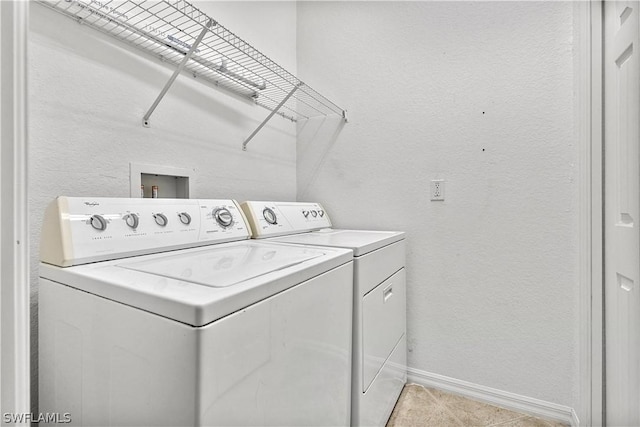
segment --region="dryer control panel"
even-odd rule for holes
[[[236,201],[223,199],[154,199],[59,197],[50,204],[45,213],[41,238],[41,261],[60,266],[68,266],[106,260],[246,239],[252,236],[243,213]]]
[[[251,227],[254,238],[262,238],[293,234],[317,230],[325,228],[330,228],[332,225],[328,215],[324,209],[319,203],[295,202],[278,202],[256,201],[242,202],[241,207],[245,214]]]

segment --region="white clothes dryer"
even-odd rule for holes
[[[39,298],[39,412],[68,414],[72,425],[94,426],[329,425],[349,425],[350,419],[352,288],[353,263],[350,250],[306,247],[250,240],[250,232],[238,203],[232,200],[120,199],[110,198],[58,197],[46,210],[42,235]]]
[[[353,426],[384,426],[388,420],[406,381],[406,287],[405,264],[405,232],[350,230],[331,229],[332,223],[324,208],[318,203],[249,201],[240,204],[251,225],[254,239],[268,238],[269,242],[284,242],[316,247],[347,248],[353,252],[354,262],[352,401],[351,417]]]

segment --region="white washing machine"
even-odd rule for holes
[[[351,250],[303,247],[273,242],[248,240],[251,234],[239,207],[234,200],[123,199],[58,197],[47,209],[42,233],[39,298],[39,413],[59,414],[58,419],[71,419],[71,425],[96,426],[349,425],[350,416],[352,291],[353,264]]]
[[[319,203],[274,202],[248,201],[241,204],[251,226],[254,238],[269,238],[269,242],[285,242],[315,247],[348,248],[354,253],[354,280],[352,398],[352,426],[384,426],[388,419],[406,382],[406,291],[405,264],[405,234],[400,232],[350,230],[333,229],[329,216]]]

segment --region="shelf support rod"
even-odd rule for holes
[[[303,84],[302,81],[293,87],[293,88],[288,94],[266,118],[254,131],[243,143],[242,148],[243,151],[247,151],[246,150],[247,145],[250,141],[264,126],[279,110],[289,99]]]
[[[154,111],[174,82],[179,74],[181,73],[209,29],[215,22],[210,18],[197,38],[176,69],[152,105],[144,116],[142,121],[144,127],[150,127],[149,120]]]

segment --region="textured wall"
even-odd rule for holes
[[[407,230],[408,247],[408,327],[409,365],[413,368],[577,408],[577,184],[573,83],[573,6],[567,2],[303,2],[298,4],[298,69],[301,79],[310,81],[349,112],[349,122],[340,129],[337,120],[313,121],[299,126],[298,157],[298,199],[323,202],[338,227]],[[429,201],[430,179],[446,179],[446,202]]]
[[[78,24],[37,4],[32,4],[29,51],[29,181],[31,227],[33,325],[32,351],[34,407],[37,403],[37,301],[38,253],[42,215],[46,205],[58,195],[81,195],[129,197],[129,162],[196,169],[193,197],[251,199],[294,199],[296,194],[296,127],[289,121],[276,116],[252,141],[247,152],[241,152],[241,143],[267,115],[268,111],[227,93],[194,81],[189,76],[180,76],[151,118],[152,128],[142,128],[141,119],[172,73],[173,69],[89,28]],[[291,2],[194,2],[197,6],[231,30],[295,73],[296,59],[296,4]]]

